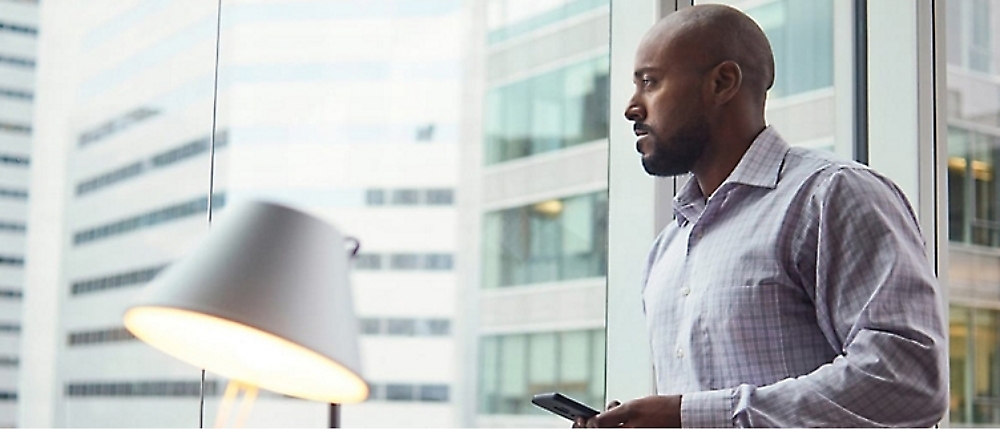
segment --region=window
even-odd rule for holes
[[[427,254],[425,257],[425,269],[430,270],[451,270],[453,266],[453,258],[451,254]]]
[[[134,382],[104,383],[71,383],[66,385],[65,394],[70,397],[129,396],[154,397],[162,396],[175,397],[199,397],[201,390],[201,383],[197,381],[138,381]],[[205,396],[218,396],[219,392],[217,380],[205,380]]]
[[[381,319],[373,318],[363,318],[359,320],[360,324],[360,330],[361,334],[368,335],[378,335],[381,331]]]
[[[493,164],[607,138],[608,120],[608,57],[603,56],[493,89],[487,94],[486,107],[486,117],[485,164]]]
[[[151,227],[166,222],[195,215],[204,214],[208,206],[208,198],[203,197],[197,199],[170,206],[138,216],[128,218],[101,226],[81,231],[74,234],[73,245],[78,245],[133,231],[138,229]],[[225,195],[213,195],[213,210],[221,209],[225,202]]]
[[[392,205],[415,205],[419,204],[419,191],[414,189],[397,189],[392,191]]]
[[[366,204],[370,206],[379,206],[385,204],[385,191],[382,189],[368,189],[366,192]]]
[[[413,386],[408,384],[386,384],[386,392],[385,399],[388,401],[412,401],[414,397]]]
[[[995,309],[1000,301],[996,299],[1000,275],[988,268],[1000,262],[1000,187],[995,176],[1000,154],[1000,104],[988,95],[1000,90],[997,80],[1000,73],[995,63],[994,52],[998,35],[992,28],[1000,12],[995,3],[978,0],[945,2],[947,22],[947,96],[940,111],[947,116],[947,180],[939,185],[947,188],[948,267],[946,272],[951,304],[949,313],[950,325],[950,421],[955,426],[994,426],[1000,422],[1000,360],[997,355],[1000,317]]]
[[[390,255],[390,268],[394,270],[413,270],[419,268],[420,255],[416,254],[404,253],[400,254],[394,254]]]
[[[35,68],[35,62],[33,59],[17,57],[2,55],[0,55],[0,64],[11,65],[19,67],[30,68]]]
[[[489,288],[602,276],[606,273],[607,201],[607,192],[598,192],[585,195],[542,201],[531,205],[489,213],[484,217],[484,287]]]
[[[451,189],[428,189],[426,192],[426,196],[425,200],[427,205],[452,205],[454,202],[454,191]]]
[[[354,269],[363,270],[382,270],[382,255],[378,254],[364,253],[358,253],[353,260],[353,265]]]
[[[447,402],[449,399],[449,386],[445,385],[421,385],[419,388],[419,401],[438,402]]]
[[[481,339],[479,411],[484,414],[544,414],[525,400],[535,394],[554,391],[559,391],[596,408],[601,408],[599,402],[603,399],[604,351],[604,330],[587,330],[583,331],[565,331],[525,334],[486,336]]]
[[[386,319],[386,334],[391,335],[412,336],[416,334],[416,321],[413,319]]]

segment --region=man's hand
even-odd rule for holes
[[[665,396],[653,395],[620,404],[616,401],[609,403],[607,411],[584,422],[580,418],[575,422],[574,427],[636,427],[681,427],[680,413],[681,395],[675,395]]]

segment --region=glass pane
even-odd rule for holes
[[[1000,378],[997,359],[997,313],[994,309],[1000,302],[1000,273],[993,269],[1000,260],[1000,190],[994,173],[1000,154],[1000,84],[995,51],[997,36],[993,23],[1000,12],[998,5],[987,0],[961,0],[945,3],[947,43],[947,97],[943,102],[948,124],[948,171],[946,184],[948,195],[948,271],[949,298],[954,302],[970,303],[991,310],[952,306],[952,327],[950,340],[952,405],[950,419],[955,424],[995,426],[1000,422],[1000,395],[997,390]]]
[[[300,2],[227,0],[223,5],[218,128],[229,130],[229,149],[216,155],[215,186],[230,189],[232,204],[254,199],[277,202],[317,215],[360,242],[360,254],[354,259],[351,279],[356,317],[381,321],[381,335],[361,335],[359,342],[364,378],[373,385],[384,386],[384,396],[373,396],[363,403],[343,406],[342,425],[364,427],[460,426],[454,390],[463,380],[451,323],[459,314],[456,250],[458,246],[457,202],[460,108],[465,10],[462,2],[451,0],[304,1]],[[327,406],[282,398],[257,403],[248,420],[256,425],[325,425]],[[470,388],[476,374],[468,374]]]
[[[483,427],[564,425],[559,418],[539,411],[528,402],[532,393],[565,388],[580,392],[603,391],[603,377],[580,375],[580,366],[591,371],[589,356],[604,361],[604,346],[570,358],[562,336],[598,331],[603,335],[605,302],[599,298],[577,307],[577,297],[604,297],[607,268],[607,176],[609,105],[609,34],[610,4],[607,0],[493,0],[468,3],[482,30],[473,33],[471,67],[482,72],[469,80],[468,100],[475,104],[464,123],[471,140],[463,149],[461,182],[457,195],[468,197],[467,223],[476,227],[476,235],[461,232],[459,240],[478,252],[465,267],[477,283],[468,285],[471,300],[479,304],[470,314],[476,336],[497,337],[500,344],[497,361],[491,361],[492,350],[479,350],[480,381],[498,373],[497,396],[492,396],[492,385],[479,388],[478,413],[469,424]],[[567,325],[580,327],[567,332]]]
[[[696,0],[695,3],[724,3],[739,8],[756,20],[769,39],[775,60],[775,81],[768,94],[766,120],[791,144],[833,151],[844,158],[853,159],[852,142],[835,142],[835,135],[846,130],[837,130],[849,125],[849,118],[838,118],[840,111],[837,107],[838,97],[851,97],[851,56],[834,54],[845,50],[839,44],[851,44],[850,37],[834,39],[835,25],[849,27],[852,21],[848,1],[836,9],[834,0]],[[850,35],[849,30],[842,34]]]
[[[0,240],[0,258],[14,253],[12,238],[25,232],[14,227],[25,220],[24,201],[17,192],[28,184],[19,164],[30,145],[48,155],[42,160],[22,159],[49,176],[31,199],[45,209],[28,228],[63,234],[50,259],[38,262],[34,269],[58,274],[58,282],[30,285],[44,295],[55,293],[51,314],[25,314],[25,322],[46,324],[57,319],[57,338],[33,338],[25,344],[58,344],[52,370],[55,391],[53,427],[181,427],[198,425],[201,371],[141,343],[123,327],[122,316],[152,279],[184,255],[208,232],[210,197],[213,210],[225,206],[228,188],[210,188],[210,146],[214,139],[218,151],[226,151],[226,132],[213,133],[213,94],[217,8],[209,2],[189,0],[170,2],[100,0],[84,3],[0,2],[0,125],[0,190]],[[19,97],[37,69],[37,88],[35,124],[28,133],[11,126],[31,120],[28,98]],[[0,263],[0,289],[20,286],[21,273]],[[209,373],[204,391],[209,401],[216,401],[225,381]],[[0,425],[13,423],[4,402],[0,400]],[[0,331],[0,357],[9,355],[7,334]],[[0,367],[0,392],[7,390],[11,377]],[[0,297],[0,326],[11,314]],[[8,31],[36,18],[30,26],[38,32]]]

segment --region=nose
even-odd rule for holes
[[[629,120],[635,122],[644,121],[646,117],[646,111],[644,107],[638,101],[634,95],[629,101],[628,105],[623,115]]]

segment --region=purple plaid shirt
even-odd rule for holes
[[[706,202],[695,180],[691,179],[674,200],[675,222],[667,226],[654,243],[647,264],[643,298],[659,394],[682,394],[681,419],[685,427],[838,426],[930,426],[938,422],[947,407],[947,356],[941,293],[926,255],[916,219],[903,193],[888,179],[860,164],[838,160],[822,152],[791,147],[769,126],[756,139],[732,173]]]

